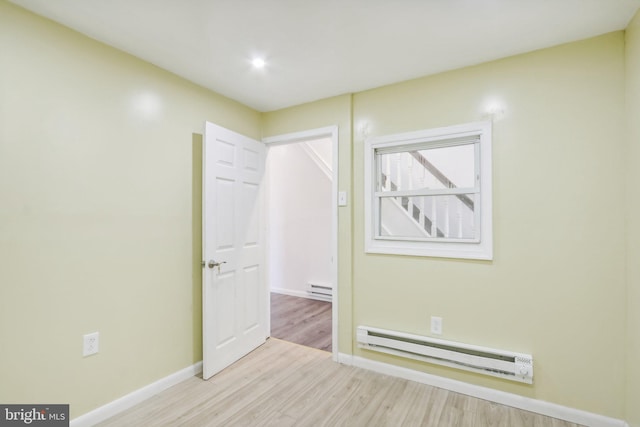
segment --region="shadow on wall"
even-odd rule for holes
[[[193,256],[192,263],[192,300],[193,322],[193,364],[202,360],[202,269],[201,265],[202,257],[202,159],[203,135],[194,133],[192,135],[192,252]]]

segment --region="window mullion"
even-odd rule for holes
[[[470,194],[479,194],[480,192],[478,188],[450,188],[446,189],[423,189],[407,190],[385,191],[377,191],[373,194],[377,197],[408,197],[431,196],[461,195]]]

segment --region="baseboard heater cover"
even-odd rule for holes
[[[311,296],[328,301],[332,301],[332,294],[333,290],[331,285],[323,285],[311,283],[308,283],[307,291]]]
[[[533,383],[533,361],[531,355],[466,344],[366,326],[357,326],[357,341],[360,348],[366,349],[441,365],[462,369],[511,380],[531,384]]]

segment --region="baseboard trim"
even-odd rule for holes
[[[306,291],[302,291],[292,290],[281,288],[271,288],[270,291],[275,293],[304,298],[323,301],[329,301],[325,298],[319,297],[315,297]]]
[[[343,353],[338,353],[337,360],[337,362],[345,365],[349,365],[349,366],[353,365],[353,355],[351,355]]]
[[[405,368],[356,356],[340,353],[337,360],[342,364],[350,365],[387,375],[414,381],[478,398],[532,412],[590,427],[629,427],[625,421],[544,401],[471,384]]]
[[[202,372],[202,361],[181,370],[132,392],[107,404],[97,408],[70,421],[70,427],[90,427],[132,407],[141,402],[169,388]]]

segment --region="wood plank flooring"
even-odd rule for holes
[[[330,353],[271,338],[262,346],[207,381],[193,377],[100,424],[101,427],[134,426],[138,427],[181,426],[195,427],[216,426],[234,427],[272,426],[276,427],[337,426],[359,427],[382,426],[486,427],[577,427],[570,423],[488,402],[422,384],[383,375],[333,362]]]
[[[328,302],[274,293],[271,293],[271,336],[280,339],[330,352],[332,351],[332,303]]]

